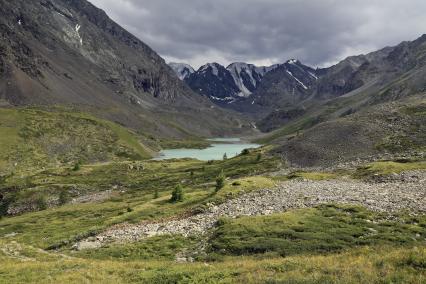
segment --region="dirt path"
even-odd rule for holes
[[[426,213],[426,173],[422,172],[411,182],[368,183],[359,181],[349,180],[307,181],[293,181],[283,182],[275,188],[256,191],[226,202],[217,206],[210,207],[206,212],[183,219],[164,222],[134,225],[128,225],[118,228],[112,228],[100,234],[93,241],[85,240],[76,245],[77,250],[101,246],[104,242],[120,242],[135,241],[153,236],[169,234],[180,234],[185,236],[201,234],[212,228],[220,217],[228,217],[266,215],[299,208],[312,207],[322,204],[330,203],[353,204],[361,205],[371,210],[390,213],[406,210],[414,214],[421,214]]]

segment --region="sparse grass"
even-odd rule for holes
[[[399,109],[396,117],[401,120],[403,119],[409,124],[404,127],[403,131],[399,131],[395,133],[391,133],[376,144],[376,149],[393,153],[399,153],[411,150],[426,151],[426,103],[424,99],[423,100]]]
[[[348,170],[346,171],[322,172],[318,172],[314,171],[311,172],[307,171],[298,171],[292,172],[286,175],[275,175],[270,178],[277,181],[286,181],[294,179],[303,179],[315,181],[328,180],[336,179],[340,178],[344,176],[349,176],[352,172]]]
[[[421,161],[413,162],[407,161],[403,162],[387,161],[378,161],[380,162],[375,162],[359,168],[356,170],[353,176],[357,178],[365,178],[370,177],[374,175],[387,175],[395,173],[400,173],[405,171],[426,169],[426,161]]]
[[[206,140],[199,140],[199,138],[194,138],[194,140],[161,140],[160,143],[161,147],[165,148],[166,149],[178,149],[182,148],[191,149],[203,149],[209,147],[211,144],[211,142]]]
[[[285,177],[287,177],[287,179],[302,178],[310,180],[328,180],[337,178],[339,176],[337,173],[323,172],[306,172],[300,171],[298,172],[294,172]]]
[[[334,173],[320,172],[299,172],[296,174],[301,176],[300,177],[311,180],[327,180],[334,179],[338,177],[338,175]]]
[[[90,250],[86,250],[71,253],[72,256],[90,259],[113,260],[123,260],[127,261],[144,260],[175,260],[176,254],[190,250],[193,250],[198,240],[195,238],[187,238],[180,236],[161,236],[149,238],[138,242],[124,244],[112,244],[98,249]]]
[[[245,193],[248,193],[258,189],[271,188],[275,186],[276,184],[272,179],[260,176],[256,176],[254,177],[250,177],[237,179],[232,182],[228,182],[222,189],[215,193],[216,194],[206,201],[209,202],[220,203],[230,198],[234,198],[239,196]]]
[[[225,258],[223,262],[205,263],[189,263],[180,264],[170,261],[128,261],[106,260],[86,260],[79,258],[64,258],[54,254],[48,254],[42,253],[28,247],[23,246],[17,250],[18,256],[7,256],[0,251],[0,283],[7,283],[154,283],[351,283],[407,283],[420,284],[426,281],[425,267],[426,247],[410,248],[376,247],[367,247],[337,254],[308,256],[276,257],[268,259],[259,259],[251,257],[239,257]],[[20,259],[24,254],[30,254],[30,258]]]
[[[309,128],[310,127],[314,126],[316,123],[316,119],[315,117],[307,116],[303,116],[303,117],[295,120],[283,127],[274,131],[255,141],[256,143],[265,144],[273,142],[274,140],[285,136],[292,135],[298,132],[298,131],[302,131]]]
[[[140,143],[136,134],[114,123],[96,118],[86,114],[64,110],[60,112],[39,110],[34,108],[12,109],[0,108],[0,143],[1,147],[0,160],[0,172],[13,172],[28,171],[34,168],[40,168],[54,165],[74,163],[81,160],[86,163],[99,161],[131,159],[142,159],[151,157],[150,151]]]

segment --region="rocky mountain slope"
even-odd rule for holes
[[[180,79],[186,82],[191,89],[201,95],[207,97],[213,102],[223,107],[232,108],[251,95],[256,89],[265,74],[275,69],[279,65],[257,67],[257,66],[250,64],[237,62],[230,64],[227,68],[217,63],[209,63],[200,67],[197,71],[191,72],[192,67],[185,64],[170,63],[169,65],[173,68]]]
[[[11,106],[36,105],[63,105],[83,110],[132,128],[155,136],[174,137],[187,136],[189,132],[195,135],[213,135],[240,123],[227,114],[213,107],[209,101],[195,94],[177,78],[169,66],[152,49],[114,22],[102,11],[85,0],[64,0],[18,1],[0,0],[0,7],[0,101],[2,105]]]
[[[203,96],[208,98],[212,101],[216,103],[221,105],[225,105],[230,103],[234,101],[234,100],[240,92],[239,87],[235,84],[234,79],[231,74],[226,68],[221,65],[217,63],[210,63],[200,67],[197,71],[189,76],[185,81],[192,89]]]
[[[303,110],[308,113],[311,108],[315,109],[319,106],[341,97],[352,97],[352,106],[347,105],[340,109],[341,113],[346,111],[355,112],[363,108],[363,106],[395,100],[425,91],[425,83],[424,79],[425,69],[426,35],[411,42],[404,42],[394,47],[387,47],[378,51],[363,55],[349,57],[335,65],[328,68],[316,70],[315,76],[319,77],[304,89],[298,88],[294,93],[289,91],[287,78],[275,72],[269,72],[260,85],[256,94],[259,98],[253,102],[258,107],[253,110],[265,114],[260,124],[266,132],[288,122],[288,118],[294,110]]]
[[[273,143],[280,144],[276,151],[284,157],[289,164],[296,166],[303,166],[307,167],[324,166],[328,167],[350,161],[386,159],[394,159],[395,157],[421,159],[426,158],[426,131],[425,92],[394,102],[382,103],[378,105],[366,106],[361,110],[353,114],[341,113],[338,108],[334,108],[338,104],[329,104],[327,108],[323,108],[317,113],[311,112],[290,123],[284,128],[274,133]],[[341,103],[350,105],[351,101],[344,98]],[[340,113],[338,118],[332,118]]]

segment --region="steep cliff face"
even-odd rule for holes
[[[179,80],[169,66],[152,49],[114,22],[101,10],[84,0],[43,0],[37,1],[11,0],[0,0],[0,99],[3,104],[20,105],[39,104],[63,104],[82,108],[129,126],[157,134],[178,135],[181,127],[199,134],[208,134],[229,124],[228,117],[213,107],[208,100],[195,94]],[[164,118],[165,113],[180,111],[182,107],[186,113],[182,118],[173,122],[174,126]],[[201,121],[207,122],[211,129],[198,125],[189,117],[200,116],[200,111],[204,112]]]

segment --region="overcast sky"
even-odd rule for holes
[[[88,0],[103,9],[116,21],[150,46],[168,61],[190,63],[195,69],[208,62],[216,62],[226,65],[232,62],[240,61],[262,65],[281,63],[291,58],[296,58],[311,66],[327,66],[349,56],[368,52],[406,40],[413,40],[426,32],[426,0],[248,0]]]

